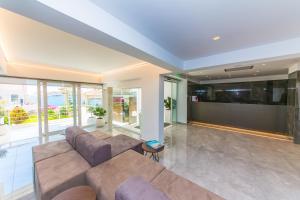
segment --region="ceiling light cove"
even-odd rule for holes
[[[213,37],[212,38],[213,41],[217,41],[221,39],[221,37],[217,35]]]
[[[254,66],[250,65],[252,66],[237,67],[231,68],[227,68],[223,70],[226,72],[231,72],[235,71],[248,70],[253,69]]]

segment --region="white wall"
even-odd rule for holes
[[[178,82],[178,87],[177,104],[177,122],[183,123],[187,123],[187,81],[186,79],[182,79],[182,80]]]
[[[4,74],[6,73],[7,63],[6,57],[2,49],[1,44],[0,45],[0,74]]]
[[[142,114],[141,121],[141,135],[142,139],[147,140],[154,139],[159,140],[163,143],[163,111],[164,107],[163,102],[164,81],[161,74],[168,73],[169,71],[147,63],[142,64],[133,66],[118,70],[115,70],[108,73],[104,73],[102,79],[105,87],[128,88],[141,88],[142,98],[142,106],[141,110]]]

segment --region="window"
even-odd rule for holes
[[[81,112],[82,126],[94,126],[96,123],[95,119],[93,118],[92,113],[88,110],[92,107],[99,106],[103,106],[102,95],[102,88],[101,86],[93,85],[82,85],[81,88]]]

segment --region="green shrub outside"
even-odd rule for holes
[[[4,116],[4,124],[7,124],[5,125],[9,124],[9,121],[8,116]]]
[[[58,119],[58,116],[56,112],[52,109],[48,108],[48,120],[53,120]]]

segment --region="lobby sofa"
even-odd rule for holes
[[[89,185],[93,188],[97,195],[97,200],[115,200],[115,195],[120,185],[125,181],[132,177],[140,177],[151,184],[155,188],[161,191],[171,200],[219,200],[224,199],[217,195],[170,171],[160,164],[146,157],[131,150],[125,152],[101,164],[88,170],[86,176],[88,185]],[[127,193],[132,192],[134,193],[137,188],[127,188]],[[141,197],[137,199],[152,199],[145,196]],[[126,200],[135,200],[134,199],[123,199]]]
[[[129,149],[133,149],[142,154],[143,154],[141,146],[142,142],[124,135],[110,136],[100,131],[91,132],[89,133],[78,127],[71,127],[66,129],[66,140],[52,142],[45,144],[36,146],[32,148],[33,158],[33,163],[35,192],[37,199],[49,200],[61,192],[72,187],[82,185],[86,185],[86,171],[95,165],[105,161]],[[98,149],[104,147],[106,154],[104,155],[97,153]]]
[[[142,155],[143,153],[141,147],[142,142],[122,135],[112,137],[108,136],[101,132],[87,133],[77,127],[67,128],[67,140],[39,146],[33,148],[35,179],[35,186],[37,199],[45,200],[49,200],[64,191],[73,187],[83,185],[88,185],[92,187],[96,193],[98,200],[115,200],[115,198],[125,200],[145,199],[170,200],[193,200],[197,199],[202,200],[221,200],[222,198],[215,194],[183,178],[168,170],[160,164]],[[136,178],[146,184],[131,184]],[[155,191],[158,191],[164,195],[157,195],[164,198],[156,198]],[[142,188],[148,184],[151,188]],[[141,190],[135,186],[133,185],[140,185]],[[69,139],[69,135],[77,136]],[[52,148],[57,146],[57,150]],[[94,157],[98,154],[99,158]],[[69,131],[74,134],[68,134]]]

